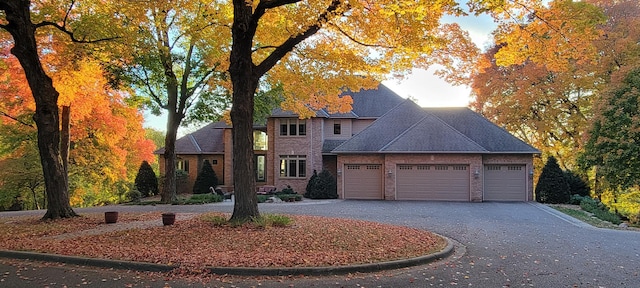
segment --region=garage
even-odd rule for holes
[[[527,201],[526,165],[484,165],[484,190],[483,201]]]
[[[422,164],[420,165],[397,165],[396,174],[396,199],[401,200],[426,200],[449,201],[470,201],[470,186],[469,165],[432,165]]]
[[[344,199],[375,199],[377,200],[384,199],[383,188],[383,184],[382,182],[383,178],[382,167],[378,164],[345,164],[344,175]]]

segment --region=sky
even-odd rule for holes
[[[469,103],[470,88],[465,86],[453,86],[442,79],[433,74],[433,69],[426,70],[420,69],[414,69],[411,74],[401,81],[395,80],[391,80],[383,81],[383,84],[404,98],[410,97],[416,100],[418,105],[425,107],[466,107]],[[490,33],[497,27],[489,15],[482,15],[480,16],[471,16],[459,17],[447,16],[443,17],[443,22],[455,22],[459,24],[461,28],[468,31],[473,42],[481,49],[491,44]],[[166,116],[154,116],[145,111],[145,121],[144,126],[156,129],[162,131],[166,131]],[[180,127],[179,132],[179,136],[194,131],[197,127],[189,128]]]

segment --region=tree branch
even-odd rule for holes
[[[38,28],[47,26],[51,26],[68,35],[72,41],[72,42],[77,43],[82,43],[86,44],[93,43],[97,43],[107,41],[109,41],[121,38],[122,37],[116,36],[112,37],[93,40],[91,40],[79,39],[75,37],[74,33],[66,29],[65,25],[60,25],[56,23],[48,21],[45,21],[35,24],[35,27]]]
[[[27,123],[3,111],[0,111],[0,114],[17,122],[23,125],[33,128],[35,128],[33,124]]]
[[[316,24],[309,26],[306,30],[299,34],[292,36],[279,46],[265,59],[258,65],[256,66],[255,73],[259,78],[272,68],[275,64],[294,48],[295,46],[316,33],[321,29],[323,24],[327,22],[332,13],[336,11],[344,2],[341,0],[333,0],[324,12],[320,15],[316,21]],[[266,7],[270,2],[285,4],[292,1],[282,0],[281,1],[276,0],[272,1],[267,1]],[[255,18],[256,24],[259,18]]]
[[[330,23],[329,25],[336,28],[340,33],[355,43],[366,47],[374,47],[391,49],[398,48],[395,46],[390,46],[375,44],[370,44],[362,42],[354,37],[348,34],[338,26]]]

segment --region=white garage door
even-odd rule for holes
[[[485,165],[484,172],[484,190],[483,201],[526,201],[527,190],[526,187],[526,165]]]
[[[344,175],[344,199],[384,199],[382,182],[383,178],[382,167],[378,164],[345,164]]]
[[[401,200],[427,200],[450,201],[470,201],[470,190],[469,165],[424,165],[397,165],[396,176],[396,189],[397,195],[396,199]]]

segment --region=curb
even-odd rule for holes
[[[240,267],[209,267],[205,268],[209,273],[220,275],[255,276],[272,276],[295,275],[322,276],[335,275],[353,273],[366,273],[403,268],[425,264],[434,261],[447,257],[453,253],[454,247],[453,243],[449,238],[438,235],[447,241],[447,246],[441,251],[427,255],[406,259],[374,263],[340,266],[316,267],[290,267],[268,268]],[[61,255],[33,252],[0,250],[0,258],[7,258],[54,262],[84,266],[154,272],[168,272],[180,266],[130,261],[102,259]]]
[[[91,266],[105,268],[109,268],[129,270],[156,272],[167,272],[179,267],[178,266],[150,263],[118,260],[91,258],[83,257],[41,253],[35,252],[0,250],[0,257],[5,258],[32,260],[50,262],[55,262],[85,266]]]

